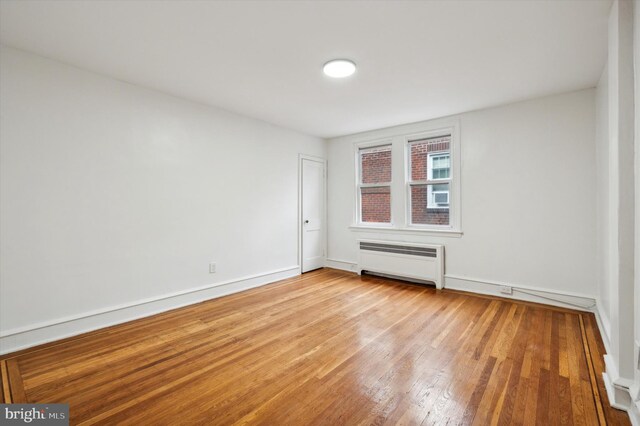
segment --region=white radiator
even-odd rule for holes
[[[422,244],[413,243],[369,240],[359,240],[358,274],[367,271],[421,280],[434,282],[437,289],[442,289],[444,284],[444,247],[440,245]]]

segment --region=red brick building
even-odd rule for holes
[[[361,167],[361,184],[385,184],[380,186],[369,186],[361,188],[361,218],[362,222],[376,223],[389,223],[391,220],[391,195],[390,191],[391,173],[391,146],[382,146],[384,147],[369,148],[361,151],[360,155]]]

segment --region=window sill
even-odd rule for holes
[[[396,234],[425,235],[432,236],[461,238],[464,232],[460,231],[447,229],[432,229],[410,228],[383,227],[360,225],[352,225],[348,228],[354,232],[378,232]]]

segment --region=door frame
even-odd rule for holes
[[[298,156],[298,266],[299,274],[302,274],[303,260],[303,227],[302,223],[303,219],[302,209],[303,175],[303,160],[307,160],[319,162],[323,164],[324,173],[323,174],[323,198],[324,210],[322,213],[324,228],[323,248],[325,264],[326,263],[327,253],[328,226],[327,219],[327,160],[321,157],[313,156],[300,153]]]

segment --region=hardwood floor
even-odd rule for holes
[[[592,314],[420,286],[374,277],[362,277],[326,268],[277,283],[9,355],[1,358],[3,385],[0,396],[18,402],[70,403],[71,424],[294,424],[586,424],[629,424],[625,413],[609,408],[601,379],[603,347]]]

